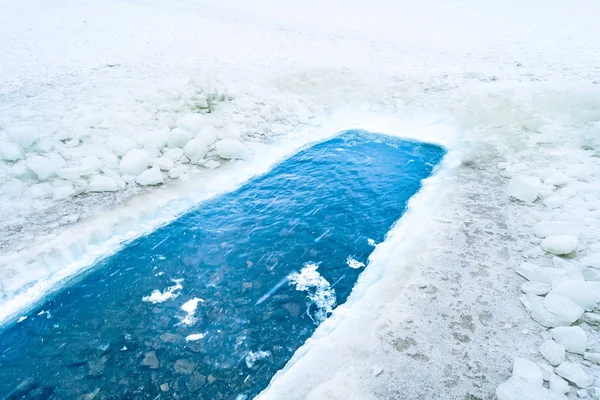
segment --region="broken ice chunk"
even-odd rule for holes
[[[580,354],[584,354],[587,344],[587,336],[584,330],[578,326],[576,327],[558,327],[550,330],[551,333],[555,341],[564,346],[566,351],[573,353]]]
[[[592,380],[583,369],[581,365],[576,363],[565,361],[556,368],[556,374],[575,384],[576,385],[581,388],[584,388],[592,384]]]
[[[542,241],[540,245],[543,250],[549,253],[557,255],[563,255],[568,254],[576,250],[578,245],[578,240],[577,236],[573,235],[556,235],[554,236],[550,236],[546,238]]]
[[[541,185],[540,180],[536,177],[528,176],[524,175],[520,175],[512,178],[509,183],[507,187],[507,193],[508,195],[524,202],[530,203],[535,201],[538,196],[538,192]]]
[[[551,286],[547,284],[539,282],[525,282],[521,287],[521,291],[525,293],[530,293],[536,295],[543,295],[547,294],[550,290]]]
[[[587,311],[593,310],[600,301],[600,282],[588,282],[581,280],[576,280],[569,279],[562,281],[555,281],[551,293],[561,295],[566,297]]]
[[[535,235],[541,238],[545,238],[550,236],[561,235],[573,235],[578,236],[581,231],[581,226],[577,224],[570,221],[543,221],[536,224],[534,228]]]
[[[566,297],[558,294],[552,293],[555,291],[551,291],[544,299],[544,306],[551,312],[566,321],[570,324],[578,320],[584,312],[584,309]]]
[[[539,350],[541,355],[552,365],[556,366],[564,362],[565,358],[565,347],[558,343],[553,340],[547,340],[540,346]]]

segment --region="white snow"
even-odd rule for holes
[[[572,353],[581,354],[585,352],[587,345],[587,336],[585,332],[581,327],[576,326],[574,327],[558,327],[551,330],[552,336],[556,342],[564,346],[565,350]]]
[[[540,244],[541,248],[545,251],[557,255],[563,255],[568,254],[576,250],[578,245],[578,240],[576,236],[572,235],[557,235],[546,237]]]
[[[229,138],[223,139],[216,142],[215,146],[218,156],[224,159],[243,159],[247,158],[247,151],[243,144],[237,140]]]

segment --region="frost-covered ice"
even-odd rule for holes
[[[154,303],[152,304],[161,303],[173,299],[179,296],[183,287],[181,284],[183,281],[183,279],[175,279],[172,281],[176,284],[169,287],[162,292],[157,289],[152,292],[149,296],[144,296],[141,301],[147,302]]]
[[[575,398],[575,387],[554,373],[548,387],[527,385],[525,380],[512,377],[511,366],[516,357],[544,363],[536,349],[553,336],[545,327],[567,327],[577,307],[590,310],[594,286],[557,286],[564,281],[599,282],[600,162],[598,64],[598,2],[534,1],[360,1],[246,2],[238,0],[127,2],[6,2],[0,14],[0,52],[11,55],[0,66],[0,320],[17,315],[54,286],[128,240],[185,210],[192,203],[236,186],[302,146],[344,129],[357,127],[441,143],[450,150],[441,174],[425,184],[424,191],[412,199],[407,216],[377,248],[348,302],[328,318],[261,397],[268,399],[340,398],[348,399],[435,398],[489,398],[502,383],[504,398]],[[586,354],[598,354],[600,318],[597,306],[572,323],[588,336]],[[133,174],[121,173],[120,162],[132,150],[145,151],[149,157],[145,170],[131,163]],[[577,363],[598,386],[598,366],[579,354],[569,353],[565,362]],[[135,180],[157,164],[164,184],[144,187]],[[215,142],[227,139],[239,141],[246,151],[222,152],[220,157]],[[247,161],[229,161],[223,157],[243,154]],[[386,371],[377,377],[370,371],[374,364]],[[561,263],[551,258],[572,249]],[[546,239],[567,235],[569,240]]]

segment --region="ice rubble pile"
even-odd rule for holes
[[[49,132],[25,121],[0,127],[0,178],[14,183],[13,190],[19,191],[13,199],[23,195],[35,199],[51,198],[58,200],[86,192],[110,192],[117,191],[129,185],[162,185],[166,179],[185,179],[190,169],[199,167],[218,168],[223,160],[246,158],[246,148],[243,143],[241,130],[233,123],[217,128],[208,120],[206,114],[212,112],[219,103],[233,99],[224,86],[194,87],[191,83],[179,97],[186,97],[181,106],[164,110],[165,99],[159,96],[137,99],[144,104],[155,102],[154,107],[169,114],[165,121],[172,121],[161,129],[141,132],[136,135],[119,133],[117,127],[91,125],[98,129],[87,144],[85,139],[65,132]]]
[[[523,253],[527,261],[516,267],[516,272],[527,280],[521,287],[521,301],[533,319],[545,328],[541,333],[543,342],[539,348],[539,363],[518,357],[514,360],[512,377],[497,388],[497,394],[500,400],[515,400],[519,399],[542,400],[565,399],[569,396],[600,398],[600,331],[600,200],[600,174],[591,161],[585,175],[575,167],[564,173],[551,169],[540,170],[526,175],[518,173],[523,166],[509,167],[507,163],[502,163],[498,166],[511,178],[507,187],[507,195],[525,204],[539,201],[545,206],[542,215],[552,217],[535,224],[532,241],[536,245]],[[553,261],[551,266],[538,265],[549,258]]]

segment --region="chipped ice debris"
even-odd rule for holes
[[[44,310],[41,311],[36,315],[41,316],[46,315],[46,318],[49,319],[52,317],[50,311]]]
[[[600,282],[588,282],[581,280],[566,279],[566,280],[556,281],[553,285],[552,291],[549,294],[556,294],[564,296],[568,298],[586,311],[592,311],[600,302]]]
[[[560,364],[565,361],[565,347],[558,343],[553,340],[547,340],[540,346],[539,350],[541,355],[552,365],[556,366]]]
[[[200,333],[196,334],[191,334],[187,336],[186,336],[185,340],[188,341],[195,341],[203,339],[206,335],[206,333]]]
[[[158,185],[164,183],[163,177],[160,169],[158,165],[155,166],[141,173],[136,179],[136,183],[143,186]]]
[[[14,143],[8,142],[0,143],[0,160],[11,161],[17,161],[24,158],[24,154],[20,146]]]
[[[583,265],[594,268],[600,269],[600,253],[593,253],[595,254],[591,254],[584,257],[579,260]]]
[[[559,376],[555,374],[553,374],[550,379],[550,383],[549,386],[551,391],[562,394],[568,393],[570,389],[569,386],[568,382]]]
[[[307,313],[314,323],[318,324],[325,320],[332,311],[336,303],[335,290],[331,288],[329,282],[318,273],[318,265],[313,263],[306,263],[303,269],[298,273],[292,273],[287,277],[290,283],[295,285],[296,290],[308,292],[309,301]],[[317,311],[311,316],[310,307],[312,303],[317,307]]]
[[[513,365],[513,373],[511,377],[508,381],[504,382],[497,387],[496,393],[499,400],[521,400],[525,399],[532,400],[564,400],[565,397],[549,390],[542,386],[543,380],[543,374],[538,364],[522,358],[516,358]]]
[[[248,155],[245,147],[242,143],[234,139],[229,138],[220,140],[215,143],[216,153],[217,151],[218,156],[224,159],[245,159]]]
[[[373,366],[371,370],[372,375],[377,376],[378,376],[383,372],[383,368],[380,366]]]
[[[182,289],[181,281],[182,283],[184,279],[175,279],[171,280],[176,284],[169,287],[164,291],[162,292],[156,289],[152,292],[150,296],[146,296],[141,299],[145,302],[150,302],[154,304],[164,302],[168,300],[173,299],[179,296]]]
[[[508,195],[524,202],[531,203],[535,201],[538,197],[539,189],[541,185],[541,181],[536,177],[529,176],[523,175],[519,175],[514,177],[510,180],[506,190]]]
[[[515,269],[517,273],[526,279],[532,282],[537,282],[552,285],[553,282],[557,280],[567,279],[578,279],[583,280],[583,277],[579,271],[558,269],[556,268],[540,267],[534,264],[525,262],[521,264]]]
[[[192,133],[199,133],[205,125],[204,121],[204,117],[202,114],[194,113],[189,113],[179,118],[176,123],[177,128],[188,131]]]
[[[548,293],[551,289],[551,286],[545,283],[537,282],[525,282],[525,283],[521,285],[521,291],[525,293],[528,293],[536,295],[544,295]]]
[[[191,140],[193,136],[192,132],[179,128],[175,128],[168,134],[167,139],[167,143],[168,147],[173,148],[182,148]]]
[[[557,235],[572,235],[579,236],[581,229],[581,225],[570,221],[543,221],[536,224],[534,228],[534,232],[537,237],[544,238]]]
[[[351,257],[348,257],[346,262],[349,267],[355,269],[357,269],[365,267],[365,264]]]
[[[576,250],[578,245],[578,240],[577,236],[573,235],[553,235],[545,238],[540,244],[541,248],[545,251],[552,254],[559,255],[565,255],[570,253]]]
[[[21,323],[22,322],[28,318],[27,316],[21,316],[17,321],[17,323]]]
[[[584,355],[584,359],[596,364],[600,365],[600,353],[595,353],[585,352]]]
[[[119,185],[116,180],[107,176],[103,175],[94,175],[91,179],[87,189],[88,192],[107,192],[105,191],[113,192],[119,190]]]
[[[551,312],[570,324],[578,320],[584,312],[584,309],[566,297],[558,294],[554,294],[552,290],[544,299],[544,306]]]
[[[576,326],[574,327],[558,327],[550,330],[553,338],[556,342],[564,346],[565,350],[572,353],[580,354],[584,354],[587,344],[587,336],[585,332],[581,327]]]
[[[215,160],[209,160],[205,162],[203,166],[206,168],[210,169],[214,169],[219,167],[221,164],[221,163]]]
[[[370,238],[369,239],[368,237],[367,242],[370,246],[375,247],[376,245],[376,244],[375,240],[374,240]]]
[[[573,383],[579,387],[584,388],[589,386],[593,383],[592,380],[584,370],[581,365],[573,362],[565,361],[558,366],[555,371],[557,375],[561,376],[568,381]]]
[[[256,362],[267,358],[271,356],[271,352],[267,351],[259,351],[255,352],[249,351],[245,358],[245,362],[248,368],[252,368]]]
[[[182,305],[181,308],[186,313],[185,317],[181,318],[178,324],[190,326],[194,324],[198,320],[194,316],[198,305],[200,302],[204,302],[204,300],[200,298],[193,298]]]
[[[126,175],[131,175],[136,176],[140,174],[145,171],[148,167],[150,163],[150,158],[149,154],[145,150],[137,149],[132,149],[125,154],[121,160],[119,166],[121,174]]]
[[[204,139],[194,138],[189,141],[183,148],[184,155],[189,159],[192,164],[197,164],[201,160],[202,160],[208,151],[208,146]]]
[[[553,367],[547,364],[542,362],[538,362],[537,364],[541,370],[542,374],[543,381],[547,382],[549,381],[554,370]]]
[[[118,138],[112,141],[111,146],[116,155],[120,157],[124,156],[131,150],[138,148],[139,145],[134,139],[126,137]]]
[[[62,169],[66,166],[66,162],[59,154],[52,153],[47,156],[33,155],[27,158],[26,163],[27,167],[33,171],[40,181],[46,180],[56,175],[58,170]]]
[[[25,150],[32,146],[34,142],[40,138],[40,132],[35,126],[27,125],[13,125],[5,128],[5,131],[9,140],[19,146],[24,150]]]

